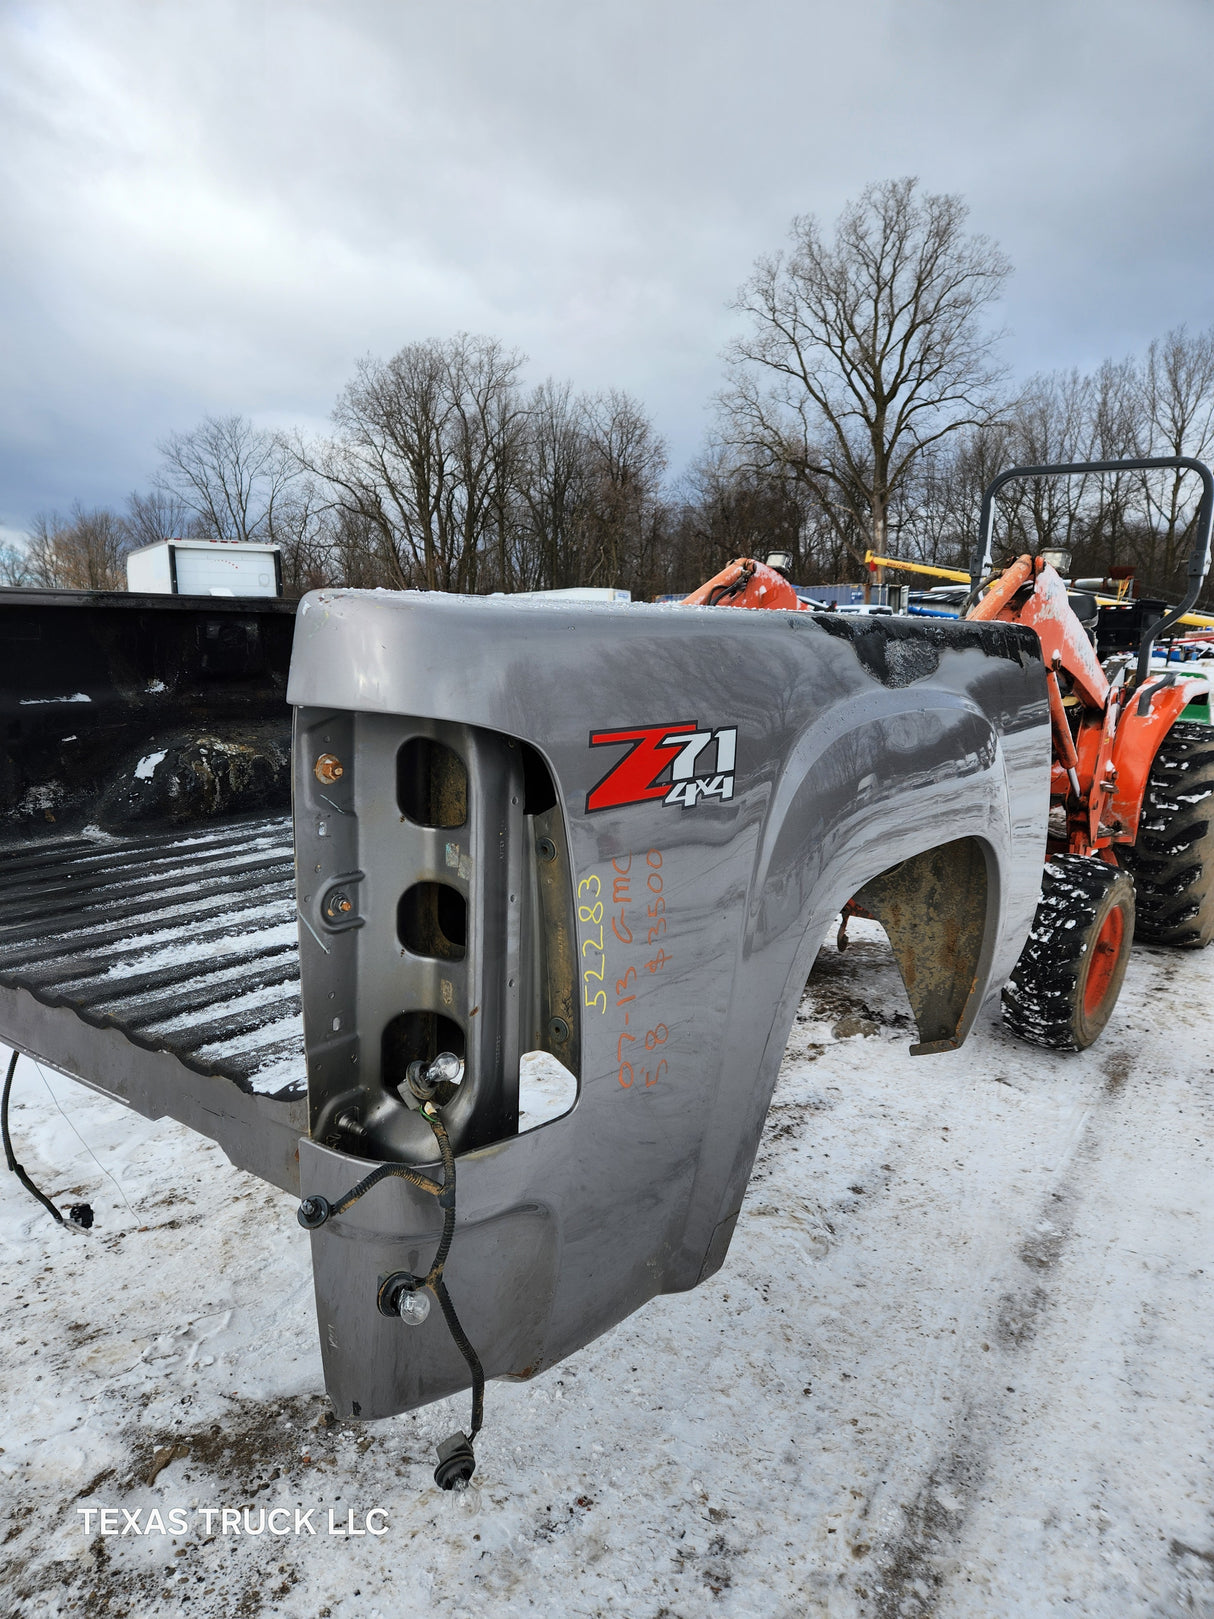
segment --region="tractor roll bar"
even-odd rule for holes
[[[1020,467],[1015,467],[997,476],[983,492],[977,543],[970,564],[971,590],[961,612],[967,611],[991,565],[994,499],[1004,485],[1012,479],[1163,469],[1193,470],[1202,480],[1202,495],[1197,517],[1195,542],[1188,563],[1188,589],[1180,604],[1170,609],[1142,635],[1136,677],[1139,684],[1146,678],[1153,642],[1195,604],[1210,566],[1211,532],[1214,525],[1214,477],[1205,463],[1189,457],[1157,457]]]

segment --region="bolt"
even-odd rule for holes
[[[549,1020],[548,1029],[549,1034],[554,1043],[564,1043],[568,1040],[570,1033],[569,1024],[557,1015]]]
[[[542,861],[549,862],[553,861],[556,857],[557,852],[555,844],[552,839],[545,837],[539,840],[536,846],[537,854]]]
[[[306,1229],[315,1229],[327,1221],[330,1214],[330,1206],[327,1200],[320,1195],[306,1197],[301,1203],[297,1212],[298,1223]]]
[[[313,768],[317,780],[323,783],[330,784],[341,778],[344,773],[344,768],[339,759],[331,753],[325,753],[318,757]]]
[[[337,891],[329,896],[324,907],[326,916],[332,919],[349,914],[353,908],[353,903],[344,891]]]

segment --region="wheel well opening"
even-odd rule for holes
[[[974,1002],[987,928],[988,874],[986,851],[978,839],[970,837],[944,843],[903,861],[870,879],[853,897],[856,909],[880,922],[889,939],[918,1028],[919,1042],[911,1047],[912,1056],[958,1048],[977,1009]]]

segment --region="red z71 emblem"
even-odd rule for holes
[[[733,795],[737,728],[701,729],[694,721],[591,733],[588,741],[592,747],[629,743],[628,750],[590,791],[586,800],[589,812],[657,799],[688,809],[704,798],[732,799]],[[706,772],[699,763],[715,743],[715,769]]]

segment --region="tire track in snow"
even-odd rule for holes
[[[1057,1272],[1093,1190],[1100,1191],[1104,1142],[1120,1140],[1122,1103],[1135,1065],[1147,1056],[1155,1029],[1136,1035],[1113,1028],[1102,1047],[1081,1056],[1044,1056],[992,1030],[982,1040],[981,1067],[1021,1068],[1029,1084],[1018,1085],[996,1072],[987,1075],[1030,1098],[1039,1112],[1067,1093],[1049,1080],[1069,1068],[1075,1099],[1052,1118],[1042,1148],[1051,1172],[1031,1211],[982,1244],[980,1221],[954,1252],[933,1253],[929,1226],[922,1236],[938,1277],[943,1257],[944,1292],[957,1295],[956,1327],[932,1344],[931,1365],[917,1367],[918,1398],[911,1422],[886,1433],[901,1449],[882,1454],[882,1428],[852,1465],[881,1479],[868,1490],[850,1490],[856,1501],[845,1543],[859,1567],[842,1565],[817,1589],[832,1589],[831,1619],[841,1584],[855,1595],[855,1613],[878,1619],[927,1619],[964,1569],[955,1554],[993,1459],[1021,1422],[1016,1407],[1039,1396],[1031,1358],[1039,1331],[1064,1303],[1073,1314],[1076,1300],[1059,1290]],[[765,1200],[753,1213],[817,1216],[839,1254],[873,1247],[875,1218],[877,1252],[888,1246],[886,1225],[905,1225],[905,1216],[881,1205],[898,1200],[906,1173],[918,1169],[919,1139],[905,1152],[873,1148],[858,1131],[843,1145],[868,1151],[870,1162],[850,1188],[860,1199],[805,1197],[806,1181],[793,1161],[812,1119],[831,1125],[831,1085],[793,1104],[778,1094],[757,1171]],[[865,969],[862,999],[852,960],[826,957],[826,984],[811,979],[800,1021],[836,1022],[833,1033],[857,1054],[876,1043],[849,1036],[886,1034],[904,1020],[886,1009],[902,997],[895,968],[871,946],[856,952],[855,966]],[[1136,956],[1138,983],[1126,999],[1127,1011],[1171,1007],[1165,992],[1179,971],[1176,957]],[[813,1061],[830,1048],[813,1043],[813,1029],[794,1028],[788,1058]],[[928,1455],[905,1438],[916,1429],[944,1431]],[[846,1067],[837,1049],[821,1079]],[[842,1346],[817,1343],[819,1363]],[[929,1185],[943,1192],[939,1171],[928,1166]],[[883,1054],[895,1068],[901,1061],[883,1040]],[[1089,1280],[1080,1266],[1078,1280],[1081,1292]],[[876,1156],[889,1158],[875,1174]],[[867,1398],[882,1403],[880,1387]]]
[[[1080,1214],[1101,1168],[1101,1149],[1117,1120],[1135,1064],[1135,1051],[1123,1045],[1107,1052],[1093,1051],[1101,1083],[1090,1099],[1078,1101],[1052,1183],[1038,1202],[1036,1216],[997,1275],[1000,1293],[989,1323],[990,1363],[983,1376],[965,1378],[960,1420],[909,1500],[902,1504],[903,1531],[874,1546],[872,1562],[879,1572],[872,1594],[872,1619],[933,1619],[948,1588],[965,1566],[957,1552],[969,1519],[968,1504],[978,1497],[1005,1431],[1015,1427],[1005,1395],[1015,1394],[1023,1362],[1049,1313],[1064,1302],[1053,1275],[1067,1253]],[[1154,963],[1148,998],[1154,1005],[1177,973],[1175,960]],[[1179,1547],[1174,1560],[1192,1559],[1192,1548]],[[1017,1383],[1005,1384],[1004,1376],[1017,1377]]]
[[[903,1506],[904,1532],[874,1549],[874,1562],[880,1571],[874,1594],[873,1619],[930,1619],[937,1611],[939,1597],[957,1569],[956,1544],[967,1521],[966,1503],[977,1494],[987,1475],[989,1454],[997,1442],[1006,1404],[998,1385],[1006,1375],[1014,1375],[1017,1358],[1035,1339],[1041,1319],[1059,1300],[1049,1285],[1051,1273],[1065,1254],[1084,1193],[1083,1178],[1072,1173],[1076,1161],[1093,1159],[1133,1060],[1127,1052],[1116,1052],[1104,1064],[1105,1083],[1094,1104],[1083,1107],[1062,1155],[1063,1170],[1038,1205],[1036,1219],[1022,1237],[1002,1272],[1002,1290],[988,1330],[992,1349],[999,1348],[983,1378],[970,1378],[956,1434],[940,1452],[913,1498]],[[1002,1393],[1015,1393],[1015,1385],[1002,1384]]]

